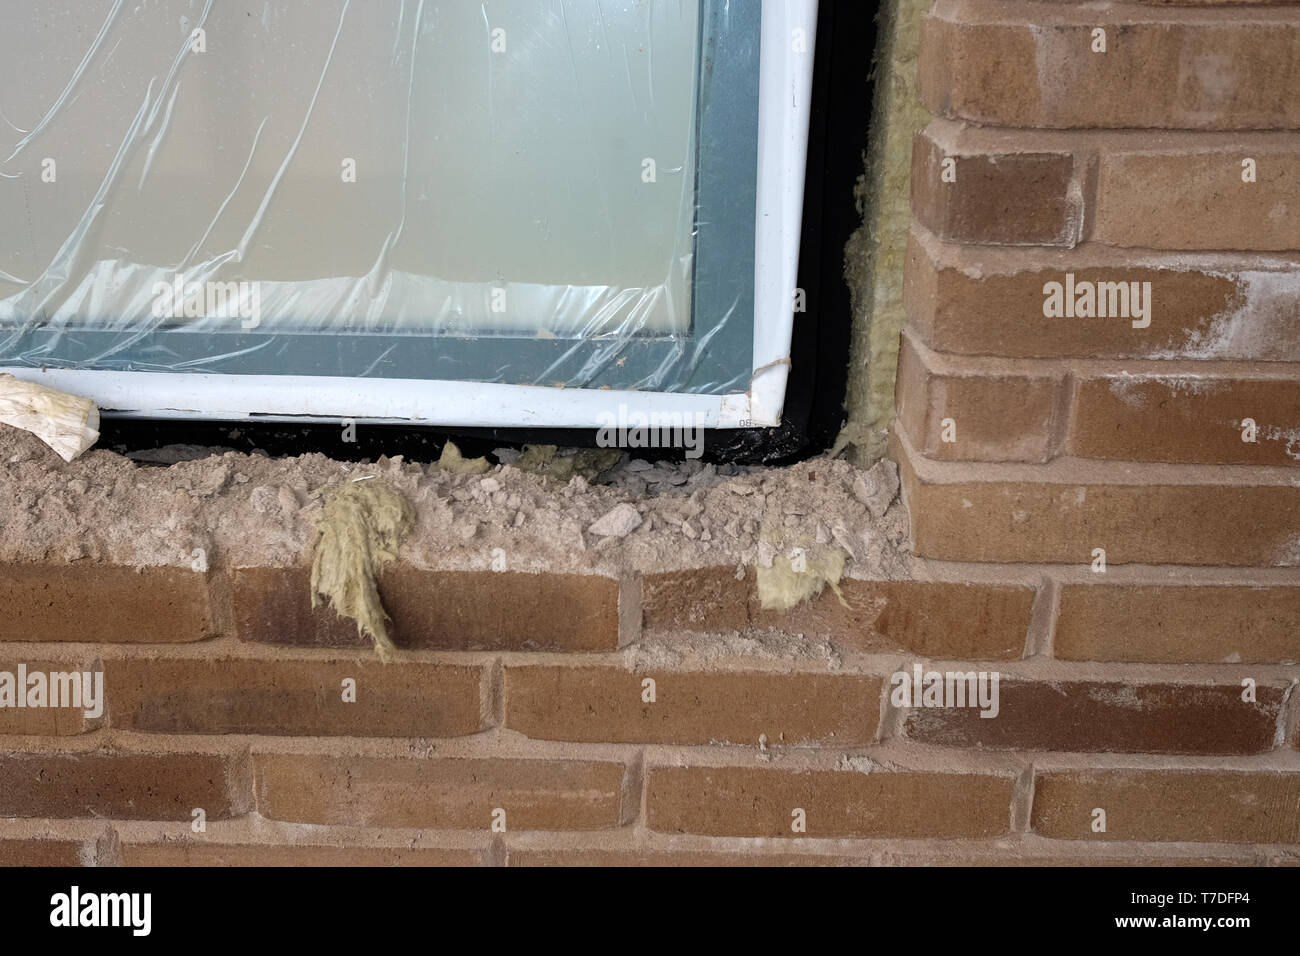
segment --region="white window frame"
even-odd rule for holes
[[[5,367],[14,376],[91,398],[108,414],[126,417],[327,422],[345,419],[382,423],[478,427],[597,428],[604,414],[623,404],[633,409],[685,415],[706,428],[730,428],[779,425],[788,377],[794,294],[797,278],[818,0],[762,0],[754,306],[753,373],[747,393],[726,395],[584,389],[437,380],[151,372]],[[802,30],[806,49],[796,52],[795,30]]]

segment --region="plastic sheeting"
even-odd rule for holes
[[[515,383],[720,391],[744,378],[693,378],[692,299],[695,283],[697,68],[703,13],[692,0],[315,0],[238,4],[216,0],[5,0],[0,15],[0,366],[454,378]],[[636,353],[638,371],[610,375]]]

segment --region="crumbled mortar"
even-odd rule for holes
[[[636,671],[650,671],[689,664],[695,666],[723,660],[743,659],[789,662],[814,662],[824,664],[830,671],[839,670],[843,664],[841,652],[829,639],[816,635],[793,634],[769,629],[756,629],[745,632],[702,633],[679,631],[656,632],[644,635],[641,640],[623,651],[627,664]]]
[[[885,461],[869,474],[844,461],[818,457],[783,469],[705,464],[697,460],[651,463],[625,456],[594,485],[580,474],[559,481],[501,463],[480,474],[450,473],[437,465],[384,458],[373,464],[336,461],[318,453],[279,459],[225,451],[202,458],[190,447],[145,456],[168,466],[142,464],[105,449],[93,449],[72,463],[64,463],[32,434],[0,425],[0,561],[95,561],[132,566],[193,566],[199,548],[207,567],[292,566],[309,563],[322,487],[371,475],[381,476],[410,501],[416,522],[399,558],[416,567],[460,569],[525,571],[648,572],[726,565],[766,567],[793,548],[840,547],[849,555],[846,576],[887,579],[907,578],[907,517],[895,494],[894,464]],[[879,487],[887,488],[893,503],[869,496]]]

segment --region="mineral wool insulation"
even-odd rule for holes
[[[911,218],[910,183],[912,138],[931,118],[916,94],[916,75],[922,19],[933,0],[884,0],[880,16],[881,41],[874,65],[876,88],[865,173],[857,186],[856,200],[865,220],[845,249],[845,274],[852,294],[853,328],[848,397],[845,404],[848,420],[837,447],[852,446],[855,461],[865,465],[884,455],[887,428],[894,416],[894,394],[900,332],[906,320],[902,298],[904,257]]]

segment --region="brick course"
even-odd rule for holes
[[[1024,0],[939,0],[924,21],[919,76],[920,95],[932,112],[997,126],[1178,129],[1294,129],[1300,126],[1300,104],[1293,95],[1291,67],[1300,59],[1300,12],[1288,7],[1252,6],[1245,10],[1196,5],[1181,9],[1119,4],[1100,9],[1065,3],[1042,4]],[[1093,53],[1094,29],[1106,30],[1106,53]]]

